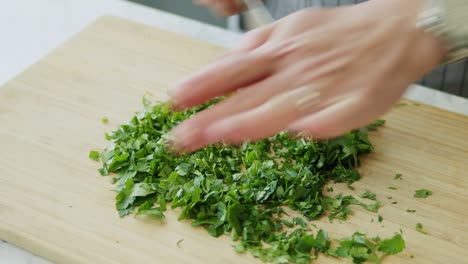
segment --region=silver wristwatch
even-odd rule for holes
[[[462,60],[468,58],[468,0],[426,0],[426,5],[418,20],[418,26],[420,26],[438,37],[444,38],[447,44],[447,56],[443,63],[446,64]]]

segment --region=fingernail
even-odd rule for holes
[[[173,99],[169,99],[167,102],[167,103],[169,107],[172,111],[180,111],[185,109],[188,108],[183,105],[179,103],[178,103]]]
[[[170,88],[166,89],[166,94],[167,94],[169,98],[168,103],[169,103],[172,110],[180,110],[185,108],[184,106],[177,97],[179,97],[176,95],[178,95],[181,88],[179,88],[179,85],[177,85]]]
[[[165,141],[165,144],[169,152],[173,154],[179,154],[182,152],[178,150],[179,148],[180,147],[175,145],[178,144],[175,142],[178,142],[177,138],[172,135],[173,134],[169,133],[162,135],[162,137]]]
[[[179,85],[177,84],[174,86],[170,87],[166,89],[166,93],[172,100],[176,95],[177,94],[179,87],[178,89]]]
[[[166,141],[171,150],[179,153],[182,152],[188,152],[192,151],[194,145],[200,138],[201,133],[201,129],[197,127],[189,127],[185,128],[179,127],[181,128],[176,128],[172,131],[166,136]]]
[[[302,134],[302,132],[298,130],[292,129],[291,129],[287,131],[289,135],[293,138],[300,138]]]

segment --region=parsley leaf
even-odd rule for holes
[[[90,151],[89,156],[90,159],[94,161],[99,161],[100,157],[100,153],[97,151]]]
[[[212,145],[193,153],[175,156],[167,146],[167,133],[177,124],[212,105],[221,99],[180,112],[173,112],[167,103],[152,104],[148,99],[143,98],[143,111],[138,112],[129,122],[106,134],[106,139],[110,141],[109,146],[100,153],[93,150],[89,155],[91,159],[102,162],[99,172],[103,175],[112,175],[112,182],[116,184],[116,207],[121,217],[133,213],[139,217],[143,216],[163,220],[167,205],[180,209],[179,220],[189,219],[193,226],[201,226],[212,236],[216,237],[226,234],[239,243],[233,248],[237,253],[248,252],[263,261],[281,263],[308,263],[320,254],[346,255],[358,263],[368,260],[377,262],[376,248],[378,243],[357,232],[351,239],[352,247],[346,250],[345,243],[341,249],[332,249],[327,232],[320,230],[314,234],[309,227],[315,225],[307,222],[328,214],[328,218],[346,220],[351,211],[349,205],[357,205],[376,213],[381,205],[379,201],[366,204],[350,196],[338,195],[333,198],[322,195],[329,182],[346,183],[349,187],[361,177],[355,167],[360,166],[360,156],[374,150],[367,133],[382,125],[385,121],[379,120],[364,128],[355,130],[335,139],[320,141],[292,137],[284,131],[269,138],[235,147],[226,145]],[[284,206],[288,207],[303,216],[285,220]],[[375,200],[370,191],[365,198]]]
[[[405,248],[405,242],[402,237],[401,234],[397,234],[390,239],[386,239],[382,241],[378,244],[378,250],[385,253],[385,254],[392,255],[402,252]]]
[[[332,256],[339,257],[349,258],[353,260],[353,263],[363,263],[367,261],[372,261],[379,264],[386,255],[391,255],[399,253],[405,248],[405,243],[401,235],[398,234],[391,238],[382,240],[378,237],[369,240],[364,234],[357,232],[353,234],[351,238],[345,239],[340,241],[339,246],[335,249],[330,249],[328,253]],[[377,250],[383,254],[378,255]]]
[[[371,192],[368,190],[365,191],[365,192],[359,195],[359,197],[368,199],[372,200],[375,200],[376,198],[376,194]]]
[[[147,201],[141,205],[138,209],[135,215],[136,216],[147,216],[162,220],[162,219],[166,218],[165,217],[160,207],[154,208],[152,208],[152,204],[149,202]]]
[[[380,224],[383,220],[383,217],[380,215],[378,215],[378,221]]]
[[[424,189],[420,189],[415,191],[414,197],[421,198],[425,198],[431,195],[432,195],[432,191]]]

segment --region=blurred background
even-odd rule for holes
[[[239,33],[251,29],[248,17],[243,14],[226,18],[216,16],[204,7],[193,5],[191,0],[33,0],[16,0],[12,1],[0,0],[0,30],[2,37],[0,44],[0,84],[12,78],[27,67],[47,54],[52,49],[75,34],[98,17],[107,14],[115,15],[169,30],[224,46],[229,48],[237,43]],[[436,69],[419,81],[421,85],[450,94],[468,98],[468,60]],[[339,6],[359,3],[366,0],[264,0],[267,7],[276,19],[280,18],[306,7],[333,6]],[[179,17],[192,19],[190,23],[185,20]]]

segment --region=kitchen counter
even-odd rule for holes
[[[0,65],[0,85],[6,82],[41,58],[101,15],[109,14],[126,18],[168,30],[227,47],[230,47],[238,41],[240,34],[232,32],[149,8],[119,0],[39,0],[33,1],[18,0],[2,3],[0,10],[0,30],[4,35],[0,44],[0,57],[3,61]],[[420,86],[414,86],[406,93],[405,97],[452,111],[468,115],[468,100],[424,87]],[[0,264],[45,264],[50,262],[0,240]]]

